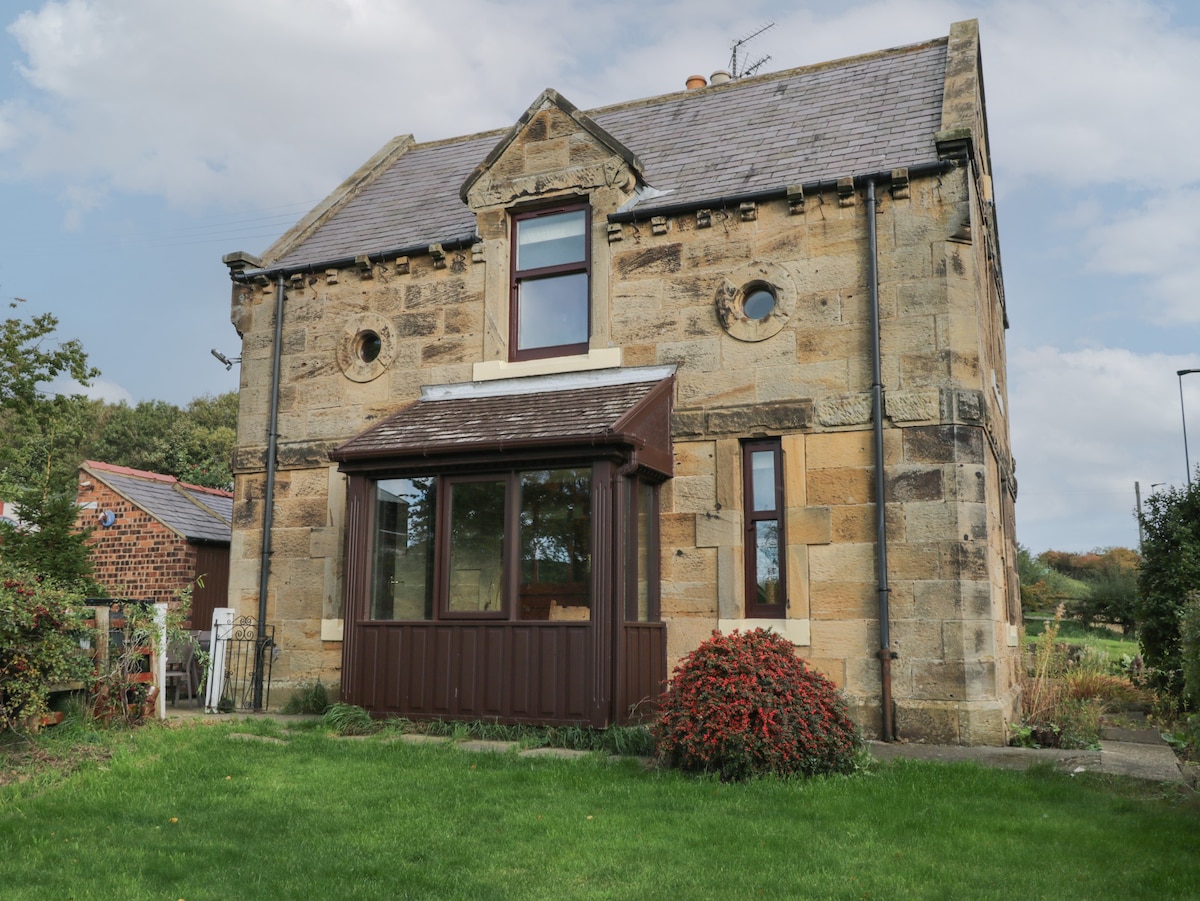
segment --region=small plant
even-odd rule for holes
[[[371,717],[369,713],[361,707],[344,703],[339,703],[329,706],[322,716],[322,722],[331,728],[339,735],[345,736],[373,734],[381,729],[382,725]]]
[[[323,715],[330,706],[329,694],[326,688],[319,679],[314,683],[300,683],[282,708],[282,713],[290,715]]]
[[[748,632],[725,635],[716,632],[681,662],[662,701],[662,714],[653,728],[656,758],[664,765],[699,773],[715,773],[723,780],[743,780],[760,776],[804,776],[853,772],[861,739],[837,690],[825,677],[807,668],[786,639],[760,628]]]

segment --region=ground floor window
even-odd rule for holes
[[[592,607],[593,513],[593,468],[588,466],[511,471],[484,475],[380,479],[374,482],[374,524],[369,619],[400,620],[467,617],[527,620],[590,620]]]
[[[743,447],[743,478],[745,537],[746,616],[780,618],[785,615],[786,601],[784,522],[785,508],[782,451],[780,440],[776,438],[744,442]]]

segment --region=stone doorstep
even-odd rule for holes
[[[1160,732],[1152,729],[1137,729],[1114,726],[1102,726],[1100,730],[1101,741],[1124,742],[1151,745],[1161,745],[1165,744]]]

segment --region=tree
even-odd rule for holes
[[[1143,560],[1139,575],[1140,600],[1138,605],[1139,637],[1146,663],[1156,672],[1157,687],[1179,698],[1182,694],[1180,621],[1189,592],[1200,590],[1200,480],[1184,488],[1175,488],[1150,494],[1143,517]]]
[[[36,401],[41,385],[65,373],[84,386],[100,372],[87,364],[87,358],[79,341],[71,340],[47,348],[46,341],[56,330],[59,320],[47,312],[28,321],[12,316],[6,319],[0,327],[0,407],[26,406]],[[9,305],[11,309],[18,309],[24,300],[16,297]]]
[[[91,560],[85,533],[74,532],[76,518],[75,455],[62,447],[82,441],[86,428],[87,399],[44,395],[42,386],[65,373],[85,386],[99,371],[89,366],[81,344],[73,340],[49,347],[48,342],[57,327],[57,319],[48,313],[28,321],[10,316],[0,327],[0,414],[10,436],[23,432],[24,442],[7,441],[0,457],[0,492],[20,506],[23,528],[0,522],[0,554],[6,564],[21,567],[39,577],[53,576],[62,583],[93,591]],[[15,310],[22,301],[17,300],[9,305]]]

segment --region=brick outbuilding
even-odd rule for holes
[[[228,589],[231,525],[233,500],[230,492],[184,483],[171,476],[88,460],[80,467],[78,484],[79,526],[92,528],[90,542],[95,578],[115,597],[164,602],[175,600],[180,590],[201,580],[193,589],[191,620],[192,628],[208,629],[214,608],[225,604]]]

